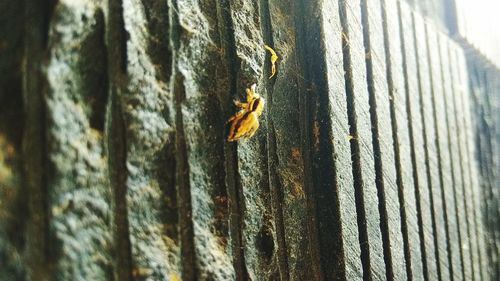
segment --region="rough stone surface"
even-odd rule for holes
[[[12,1],[0,0],[0,275],[0,280],[149,280],[322,280],[403,279],[406,273],[414,280],[431,280],[452,275],[459,279],[492,276],[497,256],[497,191],[492,188],[497,176],[498,159],[492,156],[500,146],[490,138],[500,131],[493,127],[499,100],[490,94],[499,85],[487,82],[497,74],[474,65],[474,75],[468,74],[463,51],[442,34],[437,45],[427,34],[437,34],[431,21],[426,23],[406,5],[389,0],[350,1],[220,0],[68,0]],[[245,100],[245,89],[255,83],[266,104],[254,138],[227,143],[228,118],[238,110],[232,100]],[[277,74],[271,78],[270,55],[263,44],[271,46],[278,54]],[[460,236],[455,228],[453,199],[474,213],[458,210]],[[474,103],[469,102],[467,77],[474,77]],[[452,183],[461,183],[465,191],[439,188]],[[430,56],[426,45],[442,47]],[[470,263],[462,260],[472,250]],[[436,128],[436,118],[446,120]],[[442,65],[429,65],[430,58]],[[472,116],[466,108],[475,105]],[[438,74],[446,67],[451,73]]]
[[[52,280],[95,280],[112,278],[110,251],[111,247],[110,234],[110,194],[103,138],[103,134],[105,105],[107,101],[107,88],[104,41],[104,21],[103,14],[93,1],[59,1],[53,12],[53,20],[50,26],[48,45],[50,49],[48,62],[45,70],[47,79],[47,147],[49,168],[47,177],[48,209],[50,220],[49,232],[52,242],[51,248],[54,261]]]
[[[130,239],[132,276],[141,280],[162,280],[171,275],[180,275],[179,260],[179,246],[176,226],[177,218],[175,214],[176,204],[173,155],[174,145],[173,95],[169,85],[170,61],[168,39],[169,26],[168,19],[168,11],[166,3],[130,0],[132,1],[123,1],[123,19],[125,32],[128,36],[126,43],[126,70],[127,80],[120,90],[120,100],[124,117],[126,152],[126,199]]]

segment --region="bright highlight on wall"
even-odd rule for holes
[[[458,30],[461,36],[465,38],[468,42],[483,53],[491,61],[496,63],[499,68],[500,66],[500,17],[498,13],[500,12],[500,0],[456,0],[457,12]]]

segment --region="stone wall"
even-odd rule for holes
[[[33,0],[0,2],[0,280],[439,280],[495,280],[498,269],[498,205],[499,123],[498,71],[475,57],[442,31],[446,21],[425,18],[404,2],[393,0],[252,1],[236,0]],[[245,100],[245,90],[255,83],[266,103],[258,131],[251,139],[228,143],[228,118],[237,111],[232,100]],[[271,46],[278,53],[277,74],[271,78],[271,57],[264,44]]]

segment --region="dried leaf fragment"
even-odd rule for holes
[[[269,78],[269,79],[273,77],[276,73],[276,63],[279,57],[278,56],[274,50],[270,47],[268,45],[264,45],[264,48],[270,52],[271,56],[271,75]]]

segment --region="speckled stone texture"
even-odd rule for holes
[[[498,211],[497,191],[490,188],[498,175],[496,153],[498,145],[481,136],[482,178],[478,179],[471,131],[482,123],[460,109],[469,106],[466,85],[467,69],[461,47],[439,32],[439,52],[432,54],[442,62],[429,68],[426,46],[429,36],[438,34],[430,21],[426,23],[406,5],[392,0],[341,1],[259,0],[0,0],[0,280],[73,281],[143,281],[386,280],[437,278],[439,268],[433,257],[438,252],[443,265],[450,249],[453,275],[483,277],[493,272],[497,239],[487,240],[484,233],[494,235],[498,220],[490,214],[483,230],[480,196],[487,196],[485,211]],[[245,100],[245,90],[255,83],[257,93],[267,101],[253,138],[236,142],[227,142],[228,118],[238,110],[232,100]],[[499,105],[486,106],[483,92],[492,92],[499,85],[477,80],[477,114],[493,114]],[[465,193],[474,199],[448,206],[448,218],[439,212],[438,202],[463,199]],[[447,188],[441,197],[439,177],[461,184],[463,193]],[[452,159],[465,159],[461,165],[445,165],[447,143],[454,144]],[[270,55],[264,44],[278,52],[277,74],[271,78]],[[434,124],[437,108],[441,119],[452,120],[436,128],[422,125],[420,108],[428,124]],[[476,207],[477,212],[454,211],[453,206]],[[444,241],[446,230],[452,232],[449,250]],[[421,105],[419,89],[430,89]],[[444,65],[454,72],[435,76]],[[473,258],[465,263],[461,255],[471,252]],[[433,180],[432,193],[425,176]],[[470,249],[460,251],[459,245],[470,245]],[[441,98],[447,105],[434,106]]]

